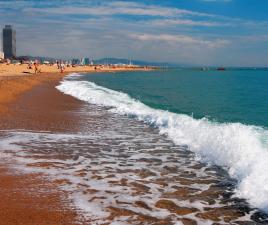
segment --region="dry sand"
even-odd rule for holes
[[[71,66],[69,67],[65,67],[64,72],[68,73],[75,72],[85,72],[106,71],[122,71],[143,70],[147,70],[151,68],[138,67],[134,66],[116,66],[118,67],[110,66],[96,66],[96,70],[94,66],[77,66],[73,67]],[[0,77],[3,76],[11,76],[26,75],[30,75],[35,73],[34,68],[32,65],[32,69],[27,69],[28,65],[26,64],[16,65],[18,64],[0,64]],[[40,69],[41,73],[59,73],[60,71],[55,64],[51,66],[49,65],[40,65],[39,64],[38,69]]]
[[[96,71],[94,66],[87,66],[65,67],[64,73],[60,73],[59,69],[57,69],[57,66],[42,65],[38,66],[42,73],[34,74],[34,69],[27,69],[28,65],[24,64],[20,65],[8,64],[0,64],[0,112],[5,112],[8,108],[6,107],[7,103],[15,100],[18,95],[30,89],[34,86],[44,81],[49,80],[51,81],[61,79],[65,75],[69,73],[75,72],[79,73],[94,72],[107,72],[126,71],[130,71],[149,70],[152,68],[120,66],[122,67],[110,67],[106,66],[102,67],[98,66]]]

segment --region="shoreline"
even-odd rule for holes
[[[68,193],[60,188],[62,180],[51,180],[46,175],[36,171],[28,173],[20,170],[20,164],[9,157],[5,158],[5,153],[0,153],[2,154],[0,166],[0,200],[1,198],[0,215],[1,218],[0,225],[13,224],[80,224],[85,222],[83,217],[73,205],[69,198]],[[0,123],[1,131],[8,130],[45,130],[49,131],[54,128],[54,124],[59,121],[57,126],[60,128],[68,119],[71,119],[69,115],[65,116],[66,120],[59,120],[64,113],[64,108],[60,109],[55,106],[61,101],[67,101],[74,104],[78,108],[79,102],[68,96],[64,95],[57,91],[54,87],[62,78],[62,74],[55,76],[48,74],[45,75],[36,77],[31,81],[32,77],[3,79],[7,82],[0,83],[0,96],[9,96],[4,103],[2,98],[0,104],[2,110],[0,112]],[[15,92],[9,91],[13,88],[17,90]]]
[[[94,162],[80,166],[75,150],[72,146],[59,145],[59,151],[55,151],[52,145],[43,146],[38,144],[29,147],[29,155],[22,155],[21,160],[30,159],[20,167],[20,161],[14,161],[20,156],[18,151],[11,160],[6,160],[3,156],[0,165],[0,191],[0,197],[4,208],[0,224],[19,224],[20,217],[25,217],[29,219],[21,224],[90,224],[79,207],[75,207],[70,198],[71,192],[63,188],[70,185],[70,181],[60,176],[49,178],[49,173],[43,172],[50,169],[59,169],[65,172],[69,167],[68,162],[64,168],[64,161],[74,161],[71,167],[77,165],[75,175],[79,180],[75,189],[83,193],[85,197],[97,203],[117,196],[117,192],[110,191],[111,187],[118,187],[124,196],[123,188],[129,188],[124,197],[137,197],[136,201],[128,203],[119,198],[112,206],[105,208],[110,214],[107,220],[112,221],[123,216],[128,216],[139,222],[149,223],[158,222],[162,224],[171,224],[171,218],[160,219],[156,217],[153,210],[164,210],[172,215],[177,214],[178,220],[185,224],[197,224],[196,221],[205,220],[228,223],[242,218],[247,219],[247,210],[251,211],[243,200],[239,200],[240,204],[231,199],[220,184],[225,178],[224,174],[215,176],[218,172],[212,168],[207,168],[201,163],[195,161],[187,168],[180,167],[180,161],[191,160],[191,153],[174,146],[171,142],[158,135],[158,131],[143,125],[134,120],[109,114],[104,110],[96,110],[95,106],[89,105],[85,106],[83,102],[77,99],[59,92],[55,87],[66,74],[59,74],[55,76],[48,74],[34,76],[36,80],[32,83],[28,79],[9,78],[4,80],[10,81],[8,89],[4,90],[0,86],[0,95],[13,87],[15,83],[21,81],[25,86],[4,105],[9,109],[4,114],[0,114],[0,139],[8,135],[12,138],[12,131],[24,132],[26,136],[19,136],[13,140],[21,142],[29,135],[30,145],[35,135],[40,132],[49,134],[67,135],[78,134],[83,127],[89,127],[90,134],[96,132],[97,137],[105,132],[103,128],[113,132],[116,127],[113,127],[115,120],[118,134],[131,135],[133,131],[138,133],[134,136],[146,138],[141,149],[141,158],[137,158],[136,151],[130,151],[134,158],[132,164],[139,163],[147,167],[140,170],[136,168],[124,169],[124,155],[130,152],[122,152],[122,157],[112,156],[109,151],[109,160],[104,157],[103,152],[98,152],[104,146],[99,145],[99,140],[89,139],[86,152],[94,155]],[[92,181],[97,183],[102,180],[107,181],[106,191],[99,193],[98,186],[93,187],[85,185],[82,181]],[[111,171],[112,167],[106,167],[113,159],[121,165],[119,170]],[[121,139],[111,142],[108,135],[109,144],[119,151],[120,143],[127,140]],[[158,159],[159,154],[176,159],[176,164],[170,164],[169,160]],[[168,149],[160,150],[154,142],[155,138]],[[148,203],[144,197],[152,194],[157,196],[153,201]],[[152,146],[150,158],[143,158],[143,154],[147,153],[148,146]],[[202,170],[207,171],[204,177],[198,177],[194,173]],[[203,208],[195,204],[191,205],[191,201],[202,203],[207,207]],[[157,193],[150,193],[150,184],[156,187]],[[217,205],[217,201],[229,202],[230,204],[221,206]],[[119,171],[126,178],[120,179],[115,178]],[[126,124],[134,129],[129,131],[124,130]],[[179,201],[189,201],[188,205],[181,205]],[[128,175],[135,175],[137,179],[128,179]],[[127,209],[129,203],[134,210]],[[70,143],[74,144],[76,142],[74,138]],[[172,174],[172,181],[168,176]],[[144,209],[149,214],[143,213]],[[54,153],[50,156],[50,150]],[[180,183],[184,186],[176,186]],[[188,174],[189,168],[192,173]],[[26,166],[26,173],[23,172]],[[168,146],[173,146],[171,150]],[[157,172],[162,172],[159,176]],[[134,211],[138,209],[143,211]]]
[[[16,100],[19,95],[29,90],[35,86],[48,81],[58,81],[67,75],[73,73],[96,73],[109,72],[136,71],[151,71],[153,68],[137,67],[118,67],[114,68],[106,67],[99,69],[95,70],[94,67],[86,66],[78,66],[76,69],[72,68],[68,68],[62,73],[56,68],[52,66],[41,65],[41,73],[36,74],[32,71],[28,74],[22,72],[27,70],[27,65],[12,65],[0,64],[0,114],[3,113],[8,112],[8,103]],[[3,68],[7,68],[4,71]]]
[[[53,74],[53,76],[50,74],[41,74],[43,75],[33,76],[7,76],[1,77],[1,74],[0,77],[0,114],[2,113],[6,113],[9,111],[8,108],[9,103],[16,101],[17,98],[22,94],[30,90],[35,86],[40,84],[44,82],[55,81],[62,79],[65,75],[61,74]]]
[[[78,66],[71,67],[73,66],[65,67],[64,70],[63,74],[66,73],[81,73],[102,72],[109,72],[130,71],[148,71],[156,69],[155,67],[139,66],[105,66],[101,65],[91,66],[82,66],[78,65]],[[23,76],[36,75],[35,72],[34,68],[29,69],[27,64],[19,64],[21,65],[13,64],[0,64],[0,77]],[[56,65],[43,65],[43,64],[38,66],[38,70],[40,70],[40,71],[37,75],[50,73],[48,74],[57,74],[61,72],[60,69],[58,69]]]
[[[72,72],[68,72],[58,73],[43,73],[36,75],[12,75],[0,76],[0,132],[4,130],[16,130],[57,131],[65,131],[69,129],[76,129],[76,117],[72,119],[72,115],[68,113],[71,110],[79,108],[81,102],[70,96],[65,95],[54,88],[63,78]],[[80,224],[85,224],[85,219],[72,204],[68,198],[68,193],[59,188],[64,181],[59,180],[48,182],[47,175],[33,172],[27,173],[22,172],[16,168],[16,163],[2,158],[0,165],[0,196],[1,200],[0,225],[13,224]],[[68,102],[68,107],[63,104],[59,106],[59,102]],[[91,71],[94,72],[112,72],[115,70],[107,70],[105,71]],[[40,189],[45,190],[40,193]]]
[[[72,205],[68,199],[68,193],[65,192],[59,189],[57,182],[49,182],[48,178],[42,174],[34,173],[22,173],[13,168],[13,165],[3,165],[1,161],[0,170],[0,181],[1,179],[0,188],[0,216],[1,218],[0,225],[12,224],[16,225],[33,224],[65,224],[67,225],[80,224],[81,215],[72,207]]]

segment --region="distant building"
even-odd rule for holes
[[[0,60],[4,59],[4,53],[0,51]]]
[[[78,59],[72,59],[72,65],[79,65],[80,64],[80,60]]]
[[[4,29],[3,30],[3,50],[5,58],[15,58],[16,56],[16,32],[12,27],[11,25],[6,25]]]
[[[81,61],[81,63],[79,64],[84,65],[89,65],[90,63],[90,62],[89,58],[82,58]]]

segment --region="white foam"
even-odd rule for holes
[[[188,145],[192,151],[196,153],[204,160],[228,168],[229,174],[238,180],[237,193],[238,197],[246,198],[251,204],[268,211],[268,144],[268,131],[262,128],[254,126],[249,126],[238,123],[218,123],[212,122],[206,119],[195,119],[187,115],[177,114],[166,111],[153,109],[123,93],[99,86],[91,82],[70,80],[66,79],[56,88],[64,93],[75,97],[86,102],[103,106],[113,107],[110,111],[116,113],[132,116],[148,124],[158,127],[161,134],[167,134],[176,144],[183,145]]]
[[[157,179],[165,177],[169,182],[164,192],[169,193],[176,191],[175,186],[179,186],[189,188],[189,186],[180,185],[179,181],[173,179],[174,174],[170,173],[164,175],[160,173],[165,166],[177,166],[179,162],[174,163],[169,161],[166,156],[171,154],[162,152],[160,157],[163,162],[159,165],[150,165],[144,161],[139,163],[139,159],[149,158],[147,152],[152,152],[155,146],[150,146],[153,148],[142,148],[132,152],[125,148],[125,153],[129,155],[129,159],[134,165],[129,166],[121,165],[125,160],[117,157],[116,148],[113,148],[114,154],[109,153],[109,158],[105,157],[106,151],[101,151],[92,155],[89,148],[87,151],[81,151],[78,159],[72,160],[72,154],[68,160],[55,157],[58,147],[53,145],[60,144],[60,150],[64,149],[68,149],[67,156],[77,150],[68,147],[73,141],[78,139],[78,146],[81,141],[91,143],[99,142],[99,136],[75,134],[60,134],[7,131],[0,131],[2,135],[0,139],[0,146],[1,151],[9,151],[11,159],[17,160],[13,165],[16,171],[42,173],[46,175],[48,179],[57,180],[57,179],[69,181],[60,185],[64,190],[68,191],[70,199],[78,210],[87,218],[93,220],[92,224],[109,223],[110,207],[129,210],[133,212],[134,216],[114,218],[113,222],[126,224],[131,221],[135,220],[135,214],[142,214],[161,219],[169,218],[175,221],[180,218],[165,209],[157,208],[155,205],[158,200],[163,199],[162,183],[157,183]],[[206,206],[208,207],[207,203],[199,200],[193,202],[189,200],[177,200],[173,198],[171,200],[178,205],[191,208],[193,207],[198,209],[202,212]],[[141,178],[136,168],[148,168],[156,175],[151,177]],[[136,194],[136,189],[132,182],[146,186],[149,190],[142,193],[142,197]],[[190,184],[190,188],[195,188],[201,192],[208,189],[208,184]],[[134,204],[138,201],[142,201],[153,210],[148,210]],[[143,140],[134,136],[131,140],[135,142],[139,141],[149,144],[145,136]],[[180,167],[182,171],[191,171],[190,165],[184,166],[182,161]],[[42,167],[34,164],[43,162],[48,163],[48,166]],[[222,206],[217,199],[215,204],[209,206],[211,207],[220,207]],[[188,214],[187,218],[196,220],[196,214]],[[127,180],[127,186],[121,185],[121,179]],[[114,162],[112,167],[106,167],[106,162]],[[200,170],[204,177],[208,177],[207,171]],[[121,139],[115,145],[123,142],[125,135]],[[78,175],[81,171],[86,172],[86,175]],[[103,131],[101,138],[105,139],[106,135]],[[206,221],[199,224],[213,224]],[[39,149],[44,143],[45,141],[46,147]],[[179,155],[173,157],[178,159]],[[121,146],[117,147],[122,151]],[[194,170],[198,175],[199,171]],[[193,160],[192,163],[198,163]],[[95,164],[96,160],[99,164]],[[118,170],[122,170],[119,174]],[[94,190],[91,194],[90,190]]]
[[[104,218],[110,215],[109,214],[109,213],[103,211],[103,210],[99,205],[92,203],[89,202],[84,196],[79,193],[75,193],[73,197],[74,197],[74,201],[75,205],[79,205],[79,208],[85,211],[86,212],[90,212],[91,218],[92,219],[100,218]]]

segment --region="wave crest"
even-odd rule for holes
[[[189,146],[190,150],[194,152],[200,156],[202,160],[224,167],[227,169],[231,177],[237,179],[238,183],[236,192],[237,196],[248,200],[250,204],[268,211],[268,146],[267,142],[268,138],[268,131],[260,127],[245,125],[238,123],[220,123],[212,122],[207,119],[195,119],[187,115],[173,113],[166,111],[151,108],[139,101],[132,98],[124,93],[112,90],[95,84],[96,83],[85,81],[78,81],[71,79],[66,79],[56,88],[66,94],[71,95],[83,101],[94,104],[111,107],[110,111],[112,112],[135,117],[139,120],[158,128],[161,134],[165,134],[172,139],[175,144]]]

